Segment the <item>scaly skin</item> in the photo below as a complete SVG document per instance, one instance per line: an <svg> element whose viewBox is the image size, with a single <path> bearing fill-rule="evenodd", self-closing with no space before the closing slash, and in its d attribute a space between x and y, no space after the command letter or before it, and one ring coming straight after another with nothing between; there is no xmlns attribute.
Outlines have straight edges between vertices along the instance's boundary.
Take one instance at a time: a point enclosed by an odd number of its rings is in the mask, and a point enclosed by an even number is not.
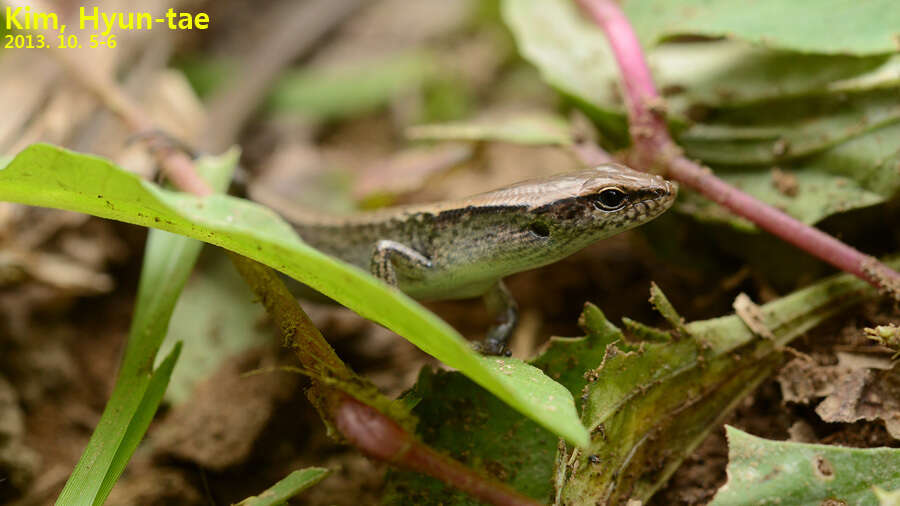
<svg viewBox="0 0 900 506"><path fill-rule="evenodd" d="M498 324L488 332L485 350L498 354L515 324L515 303L501 283L505 276L558 261L597 241L647 222L661 214L671 206L677 194L677 185L654 175L638 172L621 165L610 164L589 169L521 182L504 188L463 199L429 204L388 208L345 216L325 215L294 209L284 213L307 243L324 252L366 269L414 298L427 300L465 298L483 295L499 314Z"/></svg>

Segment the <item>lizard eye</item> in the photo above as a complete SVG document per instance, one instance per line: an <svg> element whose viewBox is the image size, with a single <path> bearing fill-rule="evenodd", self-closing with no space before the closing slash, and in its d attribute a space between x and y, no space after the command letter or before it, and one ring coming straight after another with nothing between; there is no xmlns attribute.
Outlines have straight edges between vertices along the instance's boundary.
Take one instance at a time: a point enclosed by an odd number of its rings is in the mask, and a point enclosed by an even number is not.
<svg viewBox="0 0 900 506"><path fill-rule="evenodd" d="M594 206L600 210L609 211L613 211L622 208L627 200L627 196L624 192L617 188L608 188L601 191L594 200Z"/></svg>

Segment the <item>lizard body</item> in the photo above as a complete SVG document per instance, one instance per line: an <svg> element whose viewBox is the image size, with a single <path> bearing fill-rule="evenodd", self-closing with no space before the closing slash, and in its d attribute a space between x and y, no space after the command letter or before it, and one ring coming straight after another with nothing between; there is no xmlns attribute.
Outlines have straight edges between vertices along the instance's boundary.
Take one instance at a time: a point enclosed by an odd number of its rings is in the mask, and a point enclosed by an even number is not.
<svg viewBox="0 0 900 506"><path fill-rule="evenodd" d="M329 215L295 208L282 212L305 242L322 251L365 269L414 298L425 300L465 298L484 295L488 303L498 314L498 324L489 331L485 344L485 351L499 353L516 322L515 302L502 284L502 277L553 263L597 241L649 221L669 209L677 193L677 185L657 176L636 171L615 163L587 169L523 182L463 199L427 204L392 207L349 215Z"/></svg>

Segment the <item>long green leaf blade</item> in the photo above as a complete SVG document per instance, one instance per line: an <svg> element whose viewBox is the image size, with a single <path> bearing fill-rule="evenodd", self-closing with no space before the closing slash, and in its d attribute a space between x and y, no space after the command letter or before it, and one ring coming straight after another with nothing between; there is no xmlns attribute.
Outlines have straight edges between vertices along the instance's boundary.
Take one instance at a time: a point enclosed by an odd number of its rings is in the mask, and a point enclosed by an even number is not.
<svg viewBox="0 0 900 506"><path fill-rule="evenodd" d="M274 506L282 504L299 493L324 479L331 472L327 469L323 468L308 468L294 471L290 474L259 495L248 497L235 506Z"/></svg>
<svg viewBox="0 0 900 506"><path fill-rule="evenodd" d="M93 504L102 506L118 479L121 475L148 428L162 400L181 350L181 342L179 342L154 372L148 384L141 402L133 416L118 447L115 455L109 467Z"/></svg>
<svg viewBox="0 0 900 506"><path fill-rule="evenodd" d="M0 199L35 205L61 208L175 232L229 249L283 272L405 337L421 349L460 371L519 411L575 445L583 446L589 435L579 421L571 393L545 376L531 377L526 384L504 374L477 355L454 329L404 294L387 286L366 272L321 253L302 242L290 226L269 209L248 201L220 195L201 198L166 191L143 181L97 157L76 154L49 145L35 145L20 153L0 174ZM535 380L543 384L542 392L553 392L540 399L532 395Z"/></svg>

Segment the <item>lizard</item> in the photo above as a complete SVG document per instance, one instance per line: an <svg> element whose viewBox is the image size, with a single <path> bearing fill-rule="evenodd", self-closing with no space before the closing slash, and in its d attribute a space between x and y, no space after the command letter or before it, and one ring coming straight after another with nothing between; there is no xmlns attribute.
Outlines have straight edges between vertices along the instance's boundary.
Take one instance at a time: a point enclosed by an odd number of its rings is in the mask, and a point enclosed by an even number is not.
<svg viewBox="0 0 900 506"><path fill-rule="evenodd" d="M461 299L482 296L497 319L478 348L488 354L506 354L506 342L515 327L518 316L517 303L503 283L503 277L558 261L597 241L637 226L655 218L672 206L679 186L656 175L640 172L619 164L611 163L571 172L519 182L506 187L465 198L432 203L390 207L345 215L332 215L293 206L278 209L306 243L323 252L367 270L386 283L419 300Z"/></svg>

